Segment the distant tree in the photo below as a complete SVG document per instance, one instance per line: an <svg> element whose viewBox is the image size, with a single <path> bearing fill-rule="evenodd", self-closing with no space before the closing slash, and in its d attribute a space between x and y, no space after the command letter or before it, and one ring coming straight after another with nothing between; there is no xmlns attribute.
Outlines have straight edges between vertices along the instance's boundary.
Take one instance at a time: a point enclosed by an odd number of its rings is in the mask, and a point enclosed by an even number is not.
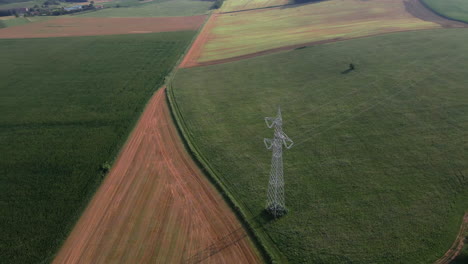
<svg viewBox="0 0 468 264"><path fill-rule="evenodd" d="M8 16L12 15L12 12L9 10L0 10L0 17L3 16Z"/></svg>
<svg viewBox="0 0 468 264"><path fill-rule="evenodd" d="M222 5L224 1L225 0L216 0L212 6L211 9L219 9Z"/></svg>
<svg viewBox="0 0 468 264"><path fill-rule="evenodd" d="M295 4L309 3L314 2L319 2L324 1L326 0L290 0L290 3Z"/></svg>

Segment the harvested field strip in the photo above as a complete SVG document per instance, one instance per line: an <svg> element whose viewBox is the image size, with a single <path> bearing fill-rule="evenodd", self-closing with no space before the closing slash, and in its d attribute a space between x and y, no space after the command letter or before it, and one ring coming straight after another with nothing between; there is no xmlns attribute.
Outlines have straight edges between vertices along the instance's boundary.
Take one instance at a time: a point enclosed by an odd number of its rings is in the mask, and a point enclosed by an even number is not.
<svg viewBox="0 0 468 264"><path fill-rule="evenodd" d="M276 8L215 15L210 19L211 26L199 36L201 43L195 47L202 50L192 53L200 57L188 59L188 61L204 62L235 57L291 45L334 39L346 39L385 33L403 31L436 28L440 28L444 26L436 22L426 21L415 17L407 11L404 0L361 1L357 0L331 0L312 4L288 6Z"/></svg>
<svg viewBox="0 0 468 264"><path fill-rule="evenodd" d="M460 230L454 243L452 246L443 257L435 262L434 264L449 264L459 255L463 248L465 244L465 239L468 235L468 211L464 216Z"/></svg>
<svg viewBox="0 0 468 264"><path fill-rule="evenodd" d="M11 28L0 29L0 38L33 38L56 37L81 36L103 35L148 33L161 32L196 30L202 25L206 17L204 16L193 16L189 17L165 17L143 18L93 18L65 17L42 22L28 24Z"/></svg>
<svg viewBox="0 0 468 264"><path fill-rule="evenodd" d="M237 219L220 195L199 170L185 151L172 120L165 100L164 89L160 89L152 98L112 170L98 191L53 263L200 263L259 263L260 259Z"/></svg>
<svg viewBox="0 0 468 264"><path fill-rule="evenodd" d="M204 44L208 41L208 37L211 31L215 26L216 17L220 14L212 14L208 19L201 31L198 35L195 41L194 41L186 55L184 56L183 60L179 66L181 68L186 68L196 66L198 65L197 59L201 57L201 53Z"/></svg>
<svg viewBox="0 0 468 264"><path fill-rule="evenodd" d="M220 10L222 12L229 12L245 10L263 8L267 7L285 5L289 3L291 1L287 0L225 0Z"/></svg>

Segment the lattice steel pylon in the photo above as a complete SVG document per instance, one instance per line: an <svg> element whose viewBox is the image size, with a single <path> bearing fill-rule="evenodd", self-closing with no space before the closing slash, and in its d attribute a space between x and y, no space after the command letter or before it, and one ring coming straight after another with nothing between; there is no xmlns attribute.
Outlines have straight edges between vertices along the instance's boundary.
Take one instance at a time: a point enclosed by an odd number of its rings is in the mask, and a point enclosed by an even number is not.
<svg viewBox="0 0 468 264"><path fill-rule="evenodd" d="M274 139L264 139L265 147L272 150L272 157L270 175L267 197L266 210L275 218L282 216L287 212L285 205L284 189L283 166L282 154L283 148L283 144L288 150L292 147L294 143L282 130L282 117L280 108L278 108L278 113L276 117L266 117L265 122L269 128L274 128Z"/></svg>

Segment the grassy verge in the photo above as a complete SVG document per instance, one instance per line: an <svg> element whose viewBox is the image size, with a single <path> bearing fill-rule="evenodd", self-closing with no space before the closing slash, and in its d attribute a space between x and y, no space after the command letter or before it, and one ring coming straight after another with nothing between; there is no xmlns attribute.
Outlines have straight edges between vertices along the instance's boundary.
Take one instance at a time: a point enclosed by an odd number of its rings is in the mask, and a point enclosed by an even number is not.
<svg viewBox="0 0 468 264"><path fill-rule="evenodd" d="M261 217L265 221L270 221L269 217L263 214L255 216L243 209L229 191L217 175L206 159L200 153L194 144L191 143L193 139L185 124L176 102L171 85L169 85L166 94L171 110L172 117L176 122L177 126L176 126L187 149L197 164L208 177L212 184L216 187L223 197L233 210L250 236L253 240L257 248L267 263L285 263L286 259L272 243L272 241L267 239L266 234L258 230L258 225L253 221L248 220L257 217L257 222Z"/></svg>
<svg viewBox="0 0 468 264"><path fill-rule="evenodd" d="M467 137L468 119L467 77L463 70L467 67L468 55L468 29L452 29L393 34L317 46L225 64L179 70L170 90L184 135L198 158L234 202L262 241L267 250L278 249L290 263L430 263L441 257L452 244L459 229L468 197ZM273 132L265 127L263 117L275 115L278 104L283 108L284 130L296 143L292 150L284 151L287 215L275 221L266 221L261 216L265 202L271 153L264 149L263 138L271 137ZM355 71L347 71L349 63L357 65Z"/></svg>
<svg viewBox="0 0 468 264"><path fill-rule="evenodd" d="M0 151L2 158L0 162L0 228L2 232L0 239L0 248L3 263L48 263L63 241L103 178L102 168L104 164L111 164L151 95L162 83L196 32L165 33L93 37L15 40L0 40L0 49L10 51L0 54L0 77L3 81L0 85L1 110L0 125Z"/></svg>

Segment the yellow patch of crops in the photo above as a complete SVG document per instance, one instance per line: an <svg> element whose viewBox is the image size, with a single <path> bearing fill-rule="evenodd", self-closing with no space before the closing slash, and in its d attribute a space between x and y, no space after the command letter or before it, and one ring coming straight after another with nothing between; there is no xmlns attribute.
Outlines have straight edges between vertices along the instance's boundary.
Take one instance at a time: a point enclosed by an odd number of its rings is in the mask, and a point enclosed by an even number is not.
<svg viewBox="0 0 468 264"><path fill-rule="evenodd" d="M225 0L222 6L221 11L222 12L227 12L252 9L274 6L284 5L289 3L289 0Z"/></svg>
<svg viewBox="0 0 468 264"><path fill-rule="evenodd" d="M202 49L198 62L204 62L230 58L286 46L318 41L352 38L384 33L411 30L435 28L441 27L439 24L419 19L413 16L405 10L404 0L382 0L374 1L352 0L331 0L304 5L287 6L283 7L224 14L219 14L213 18L215 25L208 35ZM235 1L244 1L242 0L228 0L225 4Z"/></svg>

